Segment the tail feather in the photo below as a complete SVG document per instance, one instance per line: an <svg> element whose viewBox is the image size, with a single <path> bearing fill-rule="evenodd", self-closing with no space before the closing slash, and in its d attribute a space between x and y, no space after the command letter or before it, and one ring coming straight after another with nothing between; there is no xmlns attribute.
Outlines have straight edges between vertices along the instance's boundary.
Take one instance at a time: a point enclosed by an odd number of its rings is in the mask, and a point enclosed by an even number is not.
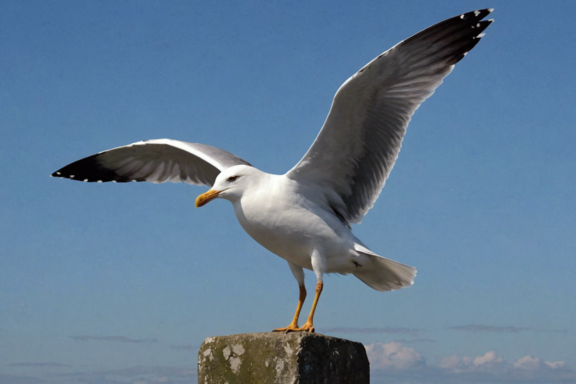
<svg viewBox="0 0 576 384"><path fill-rule="evenodd" d="M379 256L362 245L356 244L354 249L368 258L368 262L364 264L362 270L354 273L355 276L370 287L378 291L384 291L395 290L406 287L411 286L414 282L417 270L413 267Z"/></svg>

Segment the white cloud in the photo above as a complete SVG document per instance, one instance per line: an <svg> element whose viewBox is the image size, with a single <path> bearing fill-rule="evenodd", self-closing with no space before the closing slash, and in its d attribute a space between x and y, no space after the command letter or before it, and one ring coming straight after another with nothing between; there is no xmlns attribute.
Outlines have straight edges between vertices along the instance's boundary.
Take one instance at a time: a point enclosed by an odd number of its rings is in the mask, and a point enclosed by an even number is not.
<svg viewBox="0 0 576 384"><path fill-rule="evenodd" d="M548 362L543 362L540 358L528 355L512 362L506 362L502 357L497 355L495 351L490 351L481 356L478 356L473 359L469 357L452 356L445 358L440 362L439 367L448 371L456 373L469 372L508 373L515 373L520 374L529 371L537 371L566 370L566 365L564 361Z"/></svg>
<svg viewBox="0 0 576 384"><path fill-rule="evenodd" d="M466 356L452 356L442 359L438 367L442 369L445 373L454 374L472 373L483 374L499 374L505 371L507 364L502 357L498 355L495 351L489 351L482 355L474 358Z"/></svg>
<svg viewBox="0 0 576 384"><path fill-rule="evenodd" d="M564 361L557 361L555 362L545 362L545 364L549 367L553 369L562 369L566 367L566 365Z"/></svg>
<svg viewBox="0 0 576 384"><path fill-rule="evenodd" d="M557 361L553 362L545 361L543 362L540 358L527 355L523 357L512 363L514 368L526 370L537 370L541 369L558 370L566 370L566 365L564 361Z"/></svg>
<svg viewBox="0 0 576 384"><path fill-rule="evenodd" d="M447 357L440 361L439 367L445 369L449 370L458 371L464 369L472 363L472 359L468 357L460 357L455 355L453 356Z"/></svg>
<svg viewBox="0 0 576 384"><path fill-rule="evenodd" d="M514 368L532 370L537 369L541 367L541 361L539 358L530 356L525 356L513 363Z"/></svg>
<svg viewBox="0 0 576 384"><path fill-rule="evenodd" d="M413 348L407 347L398 342L382 343L377 342L370 345L365 346L372 369L389 370L387 369L400 370L405 370L425 365L425 360L419 352Z"/></svg>
<svg viewBox="0 0 576 384"><path fill-rule="evenodd" d="M453 355L442 359L438 365L428 365L420 352L413 348L407 347L397 342L390 343L376 343L365 346L373 373L384 378L393 377L395 382L402 383L444 383L448 382L467 383L510 383L576 383L576 372L566 366L565 361L545 361L538 357L530 356L525 356L515 361L507 361L493 350L475 357Z"/></svg>
<svg viewBox="0 0 576 384"><path fill-rule="evenodd" d="M486 352L483 356L479 356L474 359L472 363L476 366L489 365L491 366L504 361L503 360L502 357L496 355L496 352L492 351L488 351L490 352Z"/></svg>

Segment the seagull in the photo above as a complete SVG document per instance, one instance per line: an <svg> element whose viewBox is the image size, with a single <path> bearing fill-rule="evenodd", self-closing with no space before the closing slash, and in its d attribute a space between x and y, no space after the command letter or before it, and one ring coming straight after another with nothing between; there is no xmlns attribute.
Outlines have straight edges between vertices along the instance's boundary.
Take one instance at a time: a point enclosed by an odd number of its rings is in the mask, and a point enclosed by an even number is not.
<svg viewBox="0 0 576 384"><path fill-rule="evenodd" d="M298 331L315 332L313 318L323 287L323 275L328 273L351 274L376 291L394 290L413 285L416 268L379 256L352 233L351 224L359 224L377 199L398 156L403 138L412 115L422 102L431 95L458 62L480 41L484 31L493 21L484 19L493 9L483 9L455 16L432 26L397 44L371 61L346 81L336 92L331 108L322 129L304 157L284 175L269 174L254 167L246 161L226 151L212 146L167 139L146 140L107 150L74 162L55 172L50 176L88 182L116 182L145 181L154 183L177 182L209 186L210 190L196 197L195 206L201 207L217 198L230 201L240 225L251 237L269 251L286 260L299 286L299 299L293 319L289 325L273 331ZM298 326L299 315L307 294L304 282L304 269L313 271L317 280L314 299L308 319L302 327Z"/></svg>

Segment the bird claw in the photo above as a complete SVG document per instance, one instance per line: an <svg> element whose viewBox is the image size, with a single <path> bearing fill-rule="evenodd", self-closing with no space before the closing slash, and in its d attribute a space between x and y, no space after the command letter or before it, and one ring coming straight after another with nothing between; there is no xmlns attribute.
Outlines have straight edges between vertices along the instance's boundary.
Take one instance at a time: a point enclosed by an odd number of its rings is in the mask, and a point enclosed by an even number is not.
<svg viewBox="0 0 576 384"><path fill-rule="evenodd" d="M302 331L306 332L315 333L315 329L312 323L310 323L306 322L302 327L298 329L298 331Z"/></svg>
<svg viewBox="0 0 576 384"><path fill-rule="evenodd" d="M287 333L297 331L299 331L298 325L296 325L292 324L287 327L275 329L271 332L283 332Z"/></svg>
<svg viewBox="0 0 576 384"><path fill-rule="evenodd" d="M274 328L273 332L285 332L286 334L292 332L306 332L315 333L315 329L313 325L312 324L307 322L302 327L298 327L297 324L292 324L287 327L275 329Z"/></svg>

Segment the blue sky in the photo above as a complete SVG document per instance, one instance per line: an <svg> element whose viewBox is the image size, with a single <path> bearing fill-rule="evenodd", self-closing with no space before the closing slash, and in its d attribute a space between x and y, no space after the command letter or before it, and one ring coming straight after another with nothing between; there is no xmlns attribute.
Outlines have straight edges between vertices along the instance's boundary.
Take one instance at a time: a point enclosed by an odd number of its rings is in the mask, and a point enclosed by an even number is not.
<svg viewBox="0 0 576 384"><path fill-rule="evenodd" d="M576 246L576 99L574 1L539 2L457 0L434 5L427 1L284 2L88 1L5 1L0 3L0 106L0 160L2 167L0 230L0 383L195 383L196 353L205 336L267 331L289 323L297 300L297 285L285 262L256 244L239 226L228 201L217 201L195 210L194 199L207 188L169 184L87 184L48 178L50 173L75 160L106 149L145 139L168 138L214 145L235 153L266 172L284 173L300 159L319 132L337 87L363 65L402 39L448 17L479 8L494 7L496 22L487 29L486 36L414 115L396 165L378 202L354 232L377 253L419 268L413 287L390 293L375 292L352 277L328 276L314 323L320 333L356 340L368 346L375 382L457 382L461 383L576 382L576 282L574 278Z"/></svg>

